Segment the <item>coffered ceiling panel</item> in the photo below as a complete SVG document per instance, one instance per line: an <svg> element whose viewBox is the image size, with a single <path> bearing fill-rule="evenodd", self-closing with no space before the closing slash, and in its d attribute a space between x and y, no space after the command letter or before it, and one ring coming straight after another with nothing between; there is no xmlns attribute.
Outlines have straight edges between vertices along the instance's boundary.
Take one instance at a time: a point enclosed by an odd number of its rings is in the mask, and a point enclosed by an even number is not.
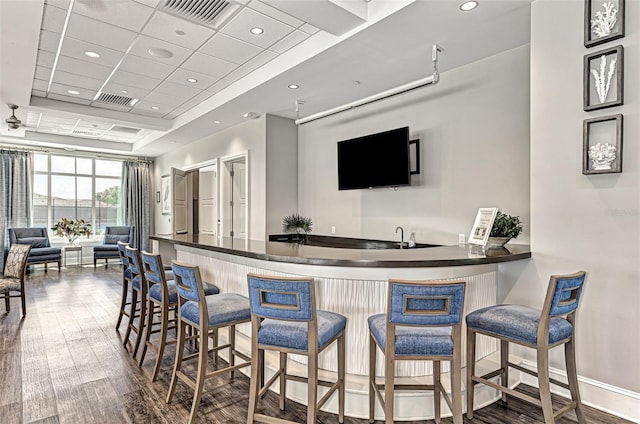
<svg viewBox="0 0 640 424"><path fill-rule="evenodd" d="M173 72L176 68L173 66L141 57L128 54L125 57L119 67L121 70L161 80L165 78Z"/></svg>
<svg viewBox="0 0 640 424"><path fill-rule="evenodd" d="M79 1L75 2L73 12L104 22L120 27L134 31L139 32L154 11L154 9L140 3L129 1L98 0L96 1Z"/></svg>
<svg viewBox="0 0 640 424"><path fill-rule="evenodd" d="M67 30L66 36L103 46L123 52L127 51L137 34L134 32L127 30L80 15L72 13Z"/></svg>
<svg viewBox="0 0 640 424"><path fill-rule="evenodd" d="M293 31L294 28L279 21L247 8L245 8L226 25L221 30L221 32L236 38L261 47L265 49L280 40ZM264 32L258 36L251 33L251 28L261 28Z"/></svg>
<svg viewBox="0 0 640 424"><path fill-rule="evenodd" d="M66 37L63 43L60 55L88 62L112 68L116 66L123 56L123 52L115 50L69 37ZM95 53L99 55L99 58L92 58L86 55L87 52Z"/></svg>
<svg viewBox="0 0 640 424"><path fill-rule="evenodd" d="M193 50L150 37L143 35L139 35L135 40L130 50L130 54L136 55L145 58L149 58L157 62L174 66L179 66L186 58L190 56ZM167 57L161 57L161 51L157 51L160 49L171 53L171 56ZM153 50L159 52L154 56Z"/></svg>
<svg viewBox="0 0 640 424"><path fill-rule="evenodd" d="M216 57L239 65L244 63L259 54L263 50L259 47L233 38L221 33L217 33L205 44L201 47L199 51L208 55Z"/></svg>
<svg viewBox="0 0 640 424"><path fill-rule="evenodd" d="M199 47L212 36L215 32L214 30L185 20L160 11L157 11L152 17L141 33L173 44L191 49Z"/></svg>

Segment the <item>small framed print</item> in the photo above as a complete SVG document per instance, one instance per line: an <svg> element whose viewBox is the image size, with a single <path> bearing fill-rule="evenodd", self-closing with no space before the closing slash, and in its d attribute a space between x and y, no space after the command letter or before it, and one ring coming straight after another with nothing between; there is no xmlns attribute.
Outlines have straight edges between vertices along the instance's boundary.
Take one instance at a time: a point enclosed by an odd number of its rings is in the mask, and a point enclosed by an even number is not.
<svg viewBox="0 0 640 424"><path fill-rule="evenodd" d="M161 213L164 215L171 215L171 175L165 175L161 177Z"/></svg>
<svg viewBox="0 0 640 424"><path fill-rule="evenodd" d="M625 7L624 0L585 0L584 33L584 43L585 47L591 47L613 40L624 37L624 27L625 21L624 17L625 11Z"/></svg>
<svg viewBox="0 0 640 424"><path fill-rule="evenodd" d="M623 85L624 51L623 46L619 45L608 49L589 54L584 56L584 73L583 77L584 105L584 111L590 111L610 107L623 105Z"/></svg>
<svg viewBox="0 0 640 424"><path fill-rule="evenodd" d="M498 210L498 208L479 208L475 221L468 239L468 244L486 245L488 239Z"/></svg>
<svg viewBox="0 0 640 424"><path fill-rule="evenodd" d="M593 174L616 173L622 173L623 114L614 115L584 120L583 126L583 165L582 173L585 175Z"/></svg>
<svg viewBox="0 0 640 424"><path fill-rule="evenodd" d="M160 203L160 191L156 191L156 203Z"/></svg>

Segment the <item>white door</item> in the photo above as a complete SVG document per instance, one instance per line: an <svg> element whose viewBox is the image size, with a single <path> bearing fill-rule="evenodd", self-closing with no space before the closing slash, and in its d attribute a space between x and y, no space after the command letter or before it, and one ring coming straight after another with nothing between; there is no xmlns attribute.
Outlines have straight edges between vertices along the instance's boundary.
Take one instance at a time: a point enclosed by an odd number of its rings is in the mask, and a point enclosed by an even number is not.
<svg viewBox="0 0 640 424"><path fill-rule="evenodd" d="M188 203L188 196L186 173L183 171L175 168L171 168L172 198L172 234L184 234L188 233L188 220L190 209Z"/></svg>
<svg viewBox="0 0 640 424"><path fill-rule="evenodd" d="M246 199L246 164L243 162L234 162L232 165L231 181L232 181L232 236L239 238L246 238L246 208L247 204Z"/></svg>
<svg viewBox="0 0 640 424"><path fill-rule="evenodd" d="M215 166L202 168L199 171L199 230L201 234L217 235L217 224L218 220L217 203L217 172Z"/></svg>

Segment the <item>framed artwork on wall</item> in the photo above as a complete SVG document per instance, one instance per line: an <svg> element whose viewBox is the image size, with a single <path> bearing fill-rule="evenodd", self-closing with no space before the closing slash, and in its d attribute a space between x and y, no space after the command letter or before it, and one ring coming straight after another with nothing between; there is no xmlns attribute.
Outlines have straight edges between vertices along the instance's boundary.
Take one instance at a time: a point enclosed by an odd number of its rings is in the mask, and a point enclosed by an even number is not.
<svg viewBox="0 0 640 424"><path fill-rule="evenodd" d="M619 45L614 47L589 54L584 56L583 96L584 110L589 111L610 107L623 105L623 87L624 51L623 46Z"/></svg>
<svg viewBox="0 0 640 424"><path fill-rule="evenodd" d="M161 177L161 211L163 215L171 215L171 179L170 175L165 175Z"/></svg>
<svg viewBox="0 0 640 424"><path fill-rule="evenodd" d="M616 173L622 172L623 114L614 115L584 120L583 127L583 165L582 173L585 175L593 174Z"/></svg>
<svg viewBox="0 0 640 424"><path fill-rule="evenodd" d="M498 210L498 208L480 208L477 213L471 232L468 239L468 244L486 245L488 239Z"/></svg>
<svg viewBox="0 0 640 424"><path fill-rule="evenodd" d="M625 18L624 20L625 9L624 0L585 0L584 31L584 43L585 47L590 47L604 43L613 40L624 37L624 30Z"/></svg>

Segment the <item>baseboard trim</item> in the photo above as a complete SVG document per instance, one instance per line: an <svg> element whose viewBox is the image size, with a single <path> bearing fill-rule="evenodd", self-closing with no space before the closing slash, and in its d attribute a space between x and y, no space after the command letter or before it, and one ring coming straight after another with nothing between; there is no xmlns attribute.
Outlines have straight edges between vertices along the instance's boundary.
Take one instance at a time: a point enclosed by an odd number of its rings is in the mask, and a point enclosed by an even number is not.
<svg viewBox="0 0 640 424"><path fill-rule="evenodd" d="M584 404L630 421L636 423L640 423L640 393L635 392L614 386L595 380L578 376L581 399ZM550 377L557 379L561 381L566 381L567 376L565 371L554 368L550 368ZM538 388L537 379L525 373L521 373L520 380L524 383ZM537 370L537 364L533 361L521 359L519 363L522 366L533 371ZM569 393L567 390L551 385L551 392L569 398Z"/></svg>

